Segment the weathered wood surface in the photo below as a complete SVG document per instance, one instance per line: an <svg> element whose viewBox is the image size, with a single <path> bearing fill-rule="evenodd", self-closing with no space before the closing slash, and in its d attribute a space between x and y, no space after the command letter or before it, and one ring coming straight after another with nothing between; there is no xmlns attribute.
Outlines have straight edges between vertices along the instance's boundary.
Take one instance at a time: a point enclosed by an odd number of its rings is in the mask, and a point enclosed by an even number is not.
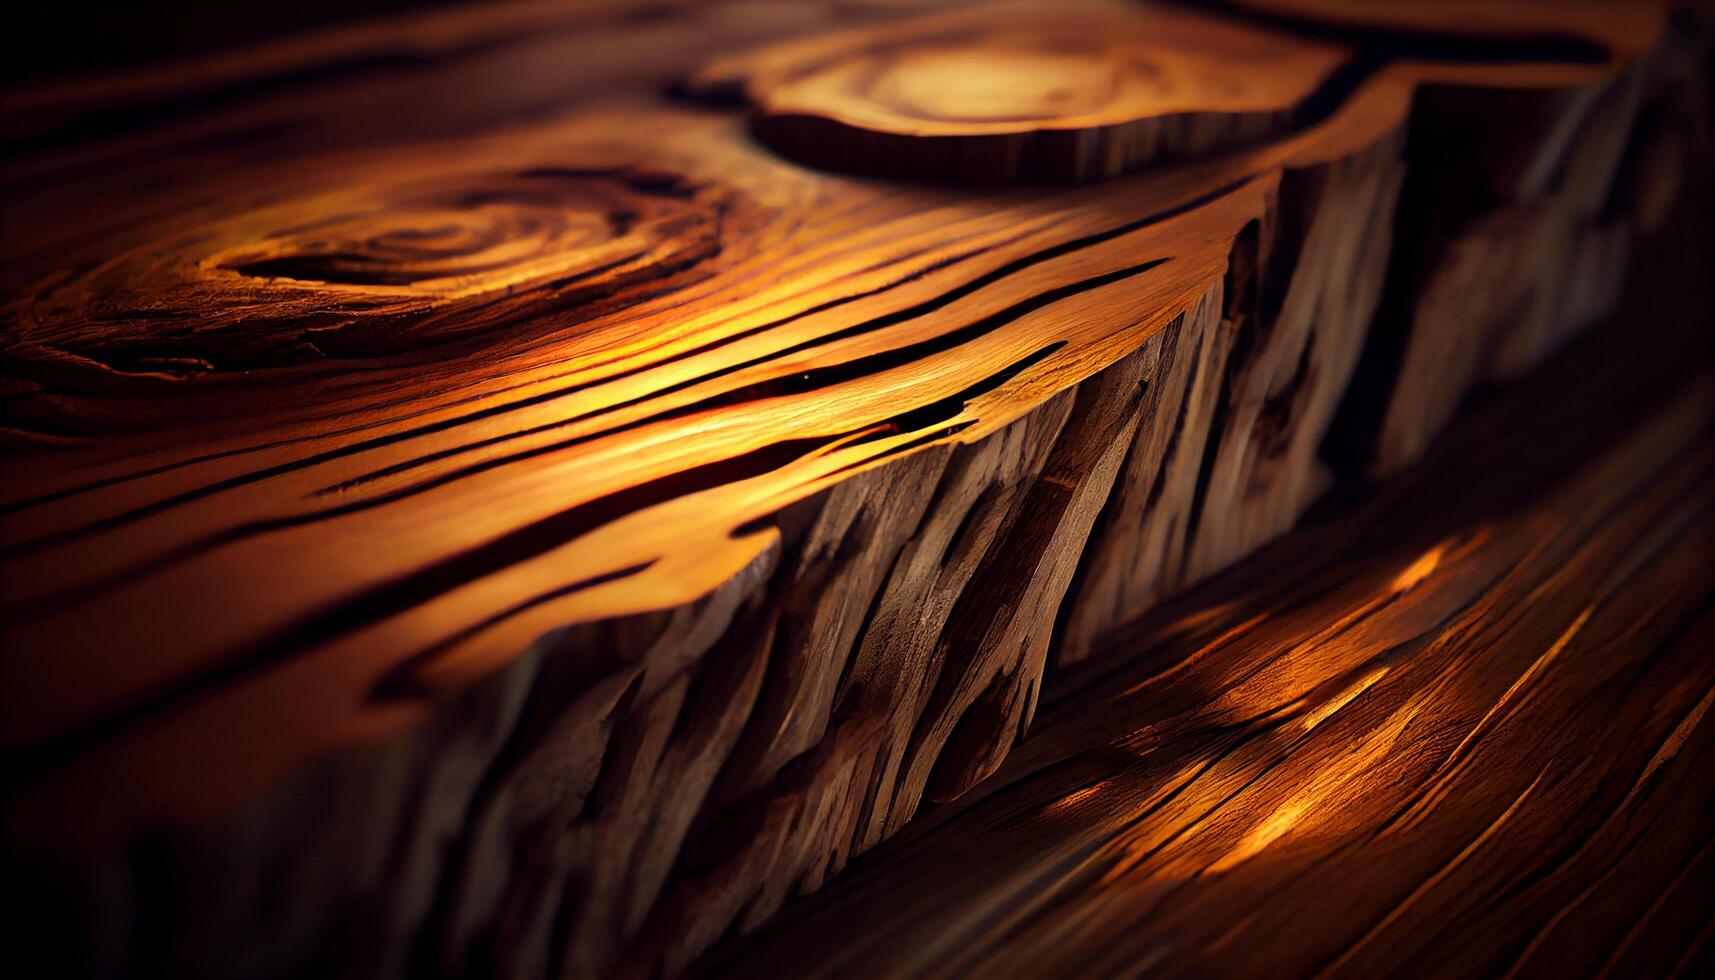
<svg viewBox="0 0 1715 980"><path fill-rule="evenodd" d="M1461 422L1427 461L1347 515L1295 533L1215 583L1108 637L1108 664L1092 664L1051 684L1033 730L996 775L877 850L760 935L719 950L694 973L713 976L1352 976L1707 976L1715 958L1715 782L1715 418L1714 340L1633 321L1595 339ZM1660 301L1643 304L1652 316L1687 308Z"/></svg>
<svg viewBox="0 0 1715 980"><path fill-rule="evenodd" d="M1361 392L1425 383L1451 404L1487 371L1364 352L1376 312L1435 292L1389 274L1390 248L1425 232L1394 219L1412 164L1413 98L1599 103L1619 90L1638 113L1569 112L1505 143L1527 173L1518 201L1558 195L1608 242L1650 228L1662 190L1636 136L1700 114L1653 6L1549 30L1553 38L1396 50L1364 34L1321 42L1297 24L1195 28L1185 8L1095 1L1066 16L1053 52L1130 50L1121 25L1181 24L1185 63L1209 64L1234 31L1296 64L1347 51L1333 73L1274 92L1267 124L1168 147L1199 158L1090 186L948 187L948 176L1006 180L1103 175L1156 161L1163 137L1137 134L1184 111L1174 100L1101 102L1129 135L1093 151L1099 169L1050 165L922 172L931 182L890 183L814 170L768 149L773 67L874 34L897 46L921 36L892 5L501 5L454 9L149 72L7 95L3 189L5 503L0 523L0 725L8 853L43 922L98 973L145 965L176 976L306 970L327 958L366 972L593 973L678 967L725 932L748 929L907 822L925 799L950 799L994 769L1031 718L1057 621L1066 662L1085 656L1099 632L1285 532L1327 484L1317 451L1356 370ZM990 50L981 31L893 79L911 92ZM1514 156L1492 167L1475 141L1473 170L1508 181ZM1015 26L994 41L1009 64L1027 43ZM1545 330L1510 365L1530 361L1566 331ZM952 10L932 25L1014 23ZM1589 262L1607 274L1623 250L1598 246ZM1404 426L1426 436L1439 411Z"/></svg>

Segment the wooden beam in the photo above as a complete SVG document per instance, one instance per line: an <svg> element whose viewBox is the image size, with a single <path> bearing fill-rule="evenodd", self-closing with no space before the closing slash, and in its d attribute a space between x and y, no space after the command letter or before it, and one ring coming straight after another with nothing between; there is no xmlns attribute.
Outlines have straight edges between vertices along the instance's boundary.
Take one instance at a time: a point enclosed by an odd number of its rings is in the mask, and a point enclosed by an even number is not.
<svg viewBox="0 0 1715 980"><path fill-rule="evenodd" d="M1604 308L1615 245L1667 209L1639 133L1704 112L1681 93L1695 75L1653 8L1551 28L1571 47L1499 40L1399 52L1361 31L1322 41L1300 22L1211 20L1180 7L1093 0L1072 9L905 13L811 4L765 15L746 4L463 7L154 71L130 82L94 78L26 94L6 119L0 425L8 444L0 529L0 738L8 861L94 972L241 973L257 962L308 970L325 957L378 973L675 971L729 930L748 930L908 822L925 801L952 799L996 768L1032 718L1047 661L1084 658L1101 632L1286 532L1328 484L1319 449L1340 411L1373 420L1395 392L1427 385L1436 402L1355 451L1385 467L1410 454L1475 380L1522 368ZM1470 166L1512 189L1502 205L1459 210L1447 236L1400 217L1398 197L1427 158L1415 140L1430 95L1533 121L1496 163L1473 141ZM1532 249L1539 210L1581 234L1532 284L1578 284L1572 310L1514 336L1494 372L1410 351L1470 341L1442 301ZM1077 81L1023 126L971 122L1018 92L946 90L948 65L994 58ZM987 105L937 118L957 152L918 151L899 91ZM1259 102L1211 85L1204 70L1236 46L1257 89ZM1449 242L1417 278L1389 275L1396 242ZM812 109L840 122L851 143L785 135ZM1399 358L1370 356L1377 330L1408 330ZM1045 130L1085 134L1043 156ZM1376 312L1418 303L1411 325ZM1169 95L1146 93L1162 58ZM1119 70L1119 96L1091 100Z"/></svg>

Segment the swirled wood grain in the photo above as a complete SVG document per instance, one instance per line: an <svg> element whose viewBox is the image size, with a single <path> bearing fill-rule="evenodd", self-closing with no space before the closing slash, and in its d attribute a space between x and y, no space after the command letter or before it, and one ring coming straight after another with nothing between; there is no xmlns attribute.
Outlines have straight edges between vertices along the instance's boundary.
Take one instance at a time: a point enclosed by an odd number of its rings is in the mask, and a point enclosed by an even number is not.
<svg viewBox="0 0 1715 980"><path fill-rule="evenodd" d="M1388 60L1271 141L1094 186L1002 189L890 184L807 169L756 144L740 113L659 94L717 54L765 39L904 15L808 5L782 23L741 4L639 11L621 4L570 14L528 5L455 12L275 47L242 65L223 60L153 73L131 90L99 80L30 97L7 123L5 258L3 425L11 445L0 522L0 727L8 861L36 888L40 938L66 928L91 973L154 969L183 977L344 966L376 974L673 971L729 930L746 930L908 822L924 800L950 799L994 769L1031 718L1058 621L1072 660L1104 626L1241 556L1292 524L1325 484L1317 452L1383 296L1410 107L1420 85L1576 90L1614 78L1627 52L1566 61L1534 51L1479 61ZM1092 16L1190 23L1195 14L1089 3Z"/></svg>
<svg viewBox="0 0 1715 980"><path fill-rule="evenodd" d="M39 376L80 364L108 385L131 378L177 380L187 375L254 370L330 358L348 360L414 352L553 315L558 332L637 300L642 293L675 289L704 263L756 223L755 206L717 185L695 186L675 174L622 165L604 167L584 156L581 167L494 160L492 173L470 158L453 174L438 160L388 161L379 180L257 201L256 206L190 228L174 223L167 239L146 240L100 264L44 283L41 292L19 296L5 312L17 329L9 350L19 372Z"/></svg>
<svg viewBox="0 0 1715 980"><path fill-rule="evenodd" d="M1349 56L1340 48L1172 9L1072 6L1002 5L782 46L703 69L691 89L709 94L739 90L756 112L755 132L770 146L813 165L900 178L1003 183L1112 177L1164 158L1193 158L1290 130L1295 114Z"/></svg>

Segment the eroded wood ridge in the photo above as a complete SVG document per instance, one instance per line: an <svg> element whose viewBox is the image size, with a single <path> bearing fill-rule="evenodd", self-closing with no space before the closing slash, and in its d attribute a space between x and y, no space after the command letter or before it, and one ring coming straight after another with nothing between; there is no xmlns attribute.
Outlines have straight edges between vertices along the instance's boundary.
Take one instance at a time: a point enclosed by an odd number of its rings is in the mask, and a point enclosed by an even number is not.
<svg viewBox="0 0 1715 980"><path fill-rule="evenodd" d="M1710 131L1706 88L1692 80L1703 73L1704 42L1674 33L1653 53L1606 82L1568 91L1495 92L1474 102L1468 89L1427 88L1413 109L1412 158L1423 161L1406 185L1401 223L1419 230L1401 252L1391 287L1395 298L1389 315L1409 327L1377 345L1370 385L1387 393L1374 430L1363 429L1372 468L1381 474L1397 470L1418 457L1471 389L1484 382L1515 379L1553 350L1615 310L1635 239L1659 232L1667 212L1660 199L1677 195L1688 159L1709 159ZM1447 147L1494 144L1480 156L1460 158ZM1503 143L1492 138L1496 133L1515 134Z"/></svg>
<svg viewBox="0 0 1715 980"><path fill-rule="evenodd" d="M1391 241L1391 221L1403 171L1391 141L1329 167L1291 174L1283 186L1281 214L1248 230L1229 266L1226 301L1219 327L1198 346L1178 337L1167 354L1173 365L1155 384L1160 407L1130 446L1125 477L1108 501L1103 523L1086 549L1084 574L1067 608L1061 660L1081 660L1100 631L1225 566L1291 527L1326 486L1327 475L1316 453L1355 365L1382 290Z"/></svg>
<svg viewBox="0 0 1715 980"><path fill-rule="evenodd" d="M0 731L9 878L36 888L41 937L63 930L90 973L251 974L348 966L375 975L674 974L723 935L749 930L905 825L926 801L949 801L993 772L1030 722L1049 658L1083 659L1104 630L1230 564L1290 528L1328 484L1319 452L1344 397L1364 457L1410 458L1475 380L1518 371L1605 309L1627 236L1661 226L1690 146L1633 136L1707 114L1689 95L1700 48L1653 48L1660 12L1551 23L1557 44L1443 42L1367 55L1371 27L1322 40L1297 17L1215 20L1186 6L1092 0L961 13L805 3L767 16L745 5L460 8L281 44L256 53L28 93L8 116L1 282ZM1531 131L1504 159L1444 152L1505 192L1453 210L1419 282L1389 256L1429 232L1408 207L1443 186L1421 138L1468 102ZM1476 278L1528 266L1531 293L1578 284L1539 316L1446 317ZM1436 391L1416 417L1378 407L1417 384ZM1488 349L1495 357L1440 357L1436 344ZM1530 251L1565 232L1570 250Z"/></svg>
<svg viewBox="0 0 1715 980"><path fill-rule="evenodd" d="M1032 732L993 778L883 847L757 938L739 943L702 965L701 975L923 976L1293 975L1685 975L1689 963L1708 960L1712 728L1715 522L1715 377L1651 363L1632 342L1644 338L1691 365L1709 363L1707 337L1689 346L1660 328L1591 345L1456 428L1452 445L1351 515L1294 535L1210 587L1108 637L1133 658L1051 683Z"/></svg>

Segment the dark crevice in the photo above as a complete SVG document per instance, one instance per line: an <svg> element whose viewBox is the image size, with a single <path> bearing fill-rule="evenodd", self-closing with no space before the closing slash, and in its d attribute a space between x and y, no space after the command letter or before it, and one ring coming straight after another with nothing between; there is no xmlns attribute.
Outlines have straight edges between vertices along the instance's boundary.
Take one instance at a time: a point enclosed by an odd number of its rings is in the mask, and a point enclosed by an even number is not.
<svg viewBox="0 0 1715 980"><path fill-rule="evenodd" d="M1246 226L1234 244L1224 285L1221 328L1233 333L1201 457L1186 523L1186 546L1181 552L1190 555L1199 528L1208 491L1232 410L1233 393L1237 388L1266 323L1260 310L1265 275L1261 223L1254 221ZM1180 569L1164 570L1177 577Z"/></svg>
<svg viewBox="0 0 1715 980"><path fill-rule="evenodd" d="M1239 0L1173 0L1181 4L1222 13L1281 32L1342 45L1373 57L1397 60L1479 65L1523 63L1574 64L1605 64L1614 56L1605 45L1578 35L1554 31L1508 31L1484 35L1416 29L1408 31L1376 24L1365 25L1253 8Z"/></svg>
<svg viewBox="0 0 1715 980"><path fill-rule="evenodd" d="M1365 334L1359 359L1318 452L1346 482L1358 478L1380 436L1408 350L1418 301L1429 270L1439 269L1459 224L1493 204L1478 189L1482 182L1447 176L1454 152L1466 144L1448 131L1455 123L1421 106L1422 95L1415 96L1403 155L1408 165L1393 220L1394 234L1381 297L1371 328Z"/></svg>

